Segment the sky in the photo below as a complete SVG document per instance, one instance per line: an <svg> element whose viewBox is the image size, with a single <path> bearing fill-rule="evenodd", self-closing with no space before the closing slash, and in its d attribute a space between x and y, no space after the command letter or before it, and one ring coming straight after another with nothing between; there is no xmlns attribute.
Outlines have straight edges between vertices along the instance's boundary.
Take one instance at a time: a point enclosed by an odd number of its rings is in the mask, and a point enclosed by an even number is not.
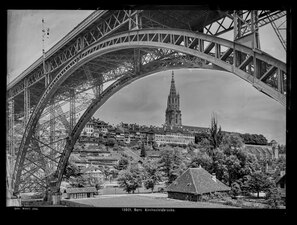
<svg viewBox="0 0 297 225"><path fill-rule="evenodd" d="M215 113L223 130L244 133L250 133L263 134L270 141L274 139L281 144L285 144L286 120L286 110L281 104L253 88L250 84L233 74L221 71L197 69L180 69L175 71L176 88L180 95L182 118L182 125L209 127L211 114ZM8 82L12 80L41 56L42 42L41 21L43 17L47 25L50 29L50 37L46 40L45 47L46 51L63 37L92 12L84 10L12 10L8 12L7 70L9 75ZM114 95L96 112L95 116L111 124L117 124L121 122L160 126L164 123L167 97L169 93L171 76L171 70L151 75L135 82L125 87ZM285 62L286 54L270 25L260 28L260 37L261 49L271 55ZM230 38L234 33L230 32L221 37Z"/></svg>

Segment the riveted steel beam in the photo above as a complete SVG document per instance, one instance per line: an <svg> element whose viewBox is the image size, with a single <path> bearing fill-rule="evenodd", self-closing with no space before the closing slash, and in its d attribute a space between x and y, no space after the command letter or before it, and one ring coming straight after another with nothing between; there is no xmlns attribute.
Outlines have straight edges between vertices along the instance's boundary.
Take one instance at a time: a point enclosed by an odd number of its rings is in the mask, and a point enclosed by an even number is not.
<svg viewBox="0 0 297 225"><path fill-rule="evenodd" d="M75 90L73 89L68 90L70 91L70 111L69 109L70 117L70 121L69 132L70 134L76 122L76 118L75 105Z"/></svg>
<svg viewBox="0 0 297 225"><path fill-rule="evenodd" d="M41 115L42 110L46 107L47 102L51 99L58 87L78 68L98 57L108 53L124 49L147 48L159 49L164 48L170 49L188 55L195 56L207 61L235 74L258 87L262 88L262 91L268 94L279 101L284 105L286 97L276 90L257 79L252 79L253 76L252 71L245 71L243 65L248 62L252 64L253 60L249 57L240 65L230 64L220 59L210 52L204 50L200 52L200 48L190 48L190 43L197 39L198 44L211 43L229 49L235 50L242 56L252 56L261 61L276 67L285 74L286 72L286 67L284 63L260 51L256 51L246 46L219 38L199 33L191 32L183 30L171 29L155 29L151 30L137 30L114 35L90 46L75 57L55 76L41 97L32 114L27 125L16 162L15 176L17 181L22 169L23 161L27 153L28 145L37 122ZM134 73L121 77L103 92L98 101L102 101L100 104L108 99L107 97L113 94L124 86L129 84L135 79L139 79L142 74L136 77ZM79 121L73 129L65 147L64 156L59 158L59 162L57 171L62 172L66 163L80 129L82 125ZM97 106L92 103L83 115L82 121L89 119L91 111L93 113ZM230 60L234 60L234 55L229 54ZM170 37L176 36L176 38L165 38L167 34ZM127 69L119 70L119 73L127 71ZM182 39L184 42L176 42L177 39ZM155 55L151 60L156 60ZM257 67L257 65L252 66Z"/></svg>
<svg viewBox="0 0 297 225"><path fill-rule="evenodd" d="M255 22L256 27L261 27L268 24L272 21L274 21L285 16L286 15L286 11L282 10L271 11L263 10L242 10L239 14L241 23L243 23L243 26L241 28L241 34L242 36L252 31L251 23ZM225 12L221 12L221 13L226 16L209 24L204 27L204 33L207 34L217 36L221 35L225 33L234 29L238 24L233 23L236 16L234 13L235 12L227 11ZM253 11L257 11L258 16L258 20L252 22L252 15Z"/></svg>

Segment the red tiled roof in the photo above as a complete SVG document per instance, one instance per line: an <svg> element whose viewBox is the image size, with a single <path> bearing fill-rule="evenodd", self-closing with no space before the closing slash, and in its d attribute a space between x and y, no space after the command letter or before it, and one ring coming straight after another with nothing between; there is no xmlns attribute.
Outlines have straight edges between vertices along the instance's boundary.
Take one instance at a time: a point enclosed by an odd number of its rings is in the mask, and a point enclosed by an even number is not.
<svg viewBox="0 0 297 225"><path fill-rule="evenodd" d="M171 184L167 187L167 191L170 192L179 192L184 193L201 194L219 191L229 191L230 189L231 188L220 182L217 178L215 182L212 178L212 175L202 168L189 168Z"/></svg>

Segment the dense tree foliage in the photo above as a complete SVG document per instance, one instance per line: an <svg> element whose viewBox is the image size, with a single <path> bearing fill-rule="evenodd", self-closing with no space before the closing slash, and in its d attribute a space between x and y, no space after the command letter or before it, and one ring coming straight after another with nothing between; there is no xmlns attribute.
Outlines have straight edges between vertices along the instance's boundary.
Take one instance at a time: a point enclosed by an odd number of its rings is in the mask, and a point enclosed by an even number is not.
<svg viewBox="0 0 297 225"><path fill-rule="evenodd" d="M140 155L140 157L145 158L147 154L146 151L146 149L143 141L141 148Z"/></svg>
<svg viewBox="0 0 297 225"><path fill-rule="evenodd" d="M261 134L250 134L246 133L244 134L236 134L236 136L239 136L244 144L263 145L267 145L268 143L267 139ZM211 134L204 132L195 134L195 143L199 143L203 141L205 139L209 140L213 139L214 140L210 143L214 146L218 146L215 144L216 142L214 138L215 136L219 130L217 126L216 124L215 126L216 121L214 118L214 121L211 126L214 127L209 131L213 132ZM220 132L223 134L219 137L225 136L225 135L228 136L228 133L225 132ZM281 152L285 151L285 146L280 146L279 149L282 149Z"/></svg>
<svg viewBox="0 0 297 225"><path fill-rule="evenodd" d="M160 180L161 182L161 174L158 167L157 163L154 161L147 161L143 164L144 170L143 179L144 185L146 189L151 189L153 193L153 191L155 186Z"/></svg>
<svg viewBox="0 0 297 225"><path fill-rule="evenodd" d="M279 190L279 189L274 186L270 187L272 188L269 188L266 194L267 203L269 206L269 208L278 208L281 204L282 203L281 194Z"/></svg>
<svg viewBox="0 0 297 225"><path fill-rule="evenodd" d="M237 149L242 147L244 143L243 142L242 138L239 135L235 134L225 134L222 139L222 143L221 143L223 148L226 149L230 149L235 148Z"/></svg>
<svg viewBox="0 0 297 225"><path fill-rule="evenodd" d="M279 154L286 154L286 145L279 145L277 146L278 148Z"/></svg>
<svg viewBox="0 0 297 225"><path fill-rule="evenodd" d="M130 193L130 192L134 193L137 188L142 186L142 176L141 172L137 166L133 166L131 165L125 170L120 171L119 173L118 182L121 188L122 187L126 192Z"/></svg>
<svg viewBox="0 0 297 225"><path fill-rule="evenodd" d="M114 138L108 138L106 142L106 146L108 146L112 147L116 145L117 143L116 139Z"/></svg>
<svg viewBox="0 0 297 225"><path fill-rule="evenodd" d="M188 167L197 167L200 165L210 173L215 173L218 179L224 183L228 185L233 189L233 193L241 193L242 189L245 191L245 187L247 178L250 175L254 172L261 169L261 167L254 156L246 153L243 148L243 140L239 135L235 134L225 133L222 137L220 144L217 148L210 151L213 147L207 139L199 143L198 151L196 151L196 154L191 154L190 157L191 158Z"/></svg>
<svg viewBox="0 0 297 225"><path fill-rule="evenodd" d="M162 150L161 149L159 164L159 168L161 172L162 172L165 179L167 185L171 184L180 174L182 168L182 157L180 151L168 147Z"/></svg>
<svg viewBox="0 0 297 225"><path fill-rule="evenodd" d="M200 132L202 133L195 133L194 137L195 135L195 143L199 143L204 139L209 139L210 137L210 135L209 134L205 132Z"/></svg>
<svg viewBox="0 0 297 225"><path fill-rule="evenodd" d="M250 175L248 180L247 181L246 186L251 193L257 193L257 197L259 197L259 193L262 192L267 192L273 185L273 183L269 180L267 175L264 173L260 171L256 171Z"/></svg>
<svg viewBox="0 0 297 225"><path fill-rule="evenodd" d="M263 145L267 145L268 143L267 139L261 134L250 134L246 133L244 134L240 134L240 137L244 140L242 141L246 144Z"/></svg>
<svg viewBox="0 0 297 225"><path fill-rule="evenodd" d="M218 123L216 118L213 114L211 120L210 134L210 136L209 138L210 144L212 148L212 150L218 148L221 143L223 138L223 134L220 126L218 126Z"/></svg>
<svg viewBox="0 0 297 225"><path fill-rule="evenodd" d="M73 161L71 158L70 158L67 163L66 167L64 171L63 177L67 179L67 180L71 177L77 177L81 175L80 171L78 167Z"/></svg>
<svg viewBox="0 0 297 225"><path fill-rule="evenodd" d="M118 170L123 170L127 169L127 168L129 164L129 159L128 161L127 157L121 157L117 164L113 167Z"/></svg>
<svg viewBox="0 0 297 225"><path fill-rule="evenodd" d="M190 160L190 162L188 166L190 168L196 168L200 166L207 170L207 171L211 171L212 167L212 163L213 163L212 159L206 152L198 151L198 152L194 154Z"/></svg>

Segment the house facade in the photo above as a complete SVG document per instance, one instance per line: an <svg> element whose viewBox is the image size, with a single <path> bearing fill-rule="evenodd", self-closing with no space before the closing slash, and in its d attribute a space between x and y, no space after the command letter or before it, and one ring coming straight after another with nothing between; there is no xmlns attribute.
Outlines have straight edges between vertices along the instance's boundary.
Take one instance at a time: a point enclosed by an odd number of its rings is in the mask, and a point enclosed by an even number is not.
<svg viewBox="0 0 297 225"><path fill-rule="evenodd" d="M81 188L66 188L67 198L70 199L86 198L90 198L94 197L95 194L97 194L97 189L94 187L85 187Z"/></svg>
<svg viewBox="0 0 297 225"><path fill-rule="evenodd" d="M159 146L163 144L172 144L187 145L195 142L195 138L194 136L190 134L174 133L170 133L166 134L155 134L155 136L154 140L157 144Z"/></svg>

